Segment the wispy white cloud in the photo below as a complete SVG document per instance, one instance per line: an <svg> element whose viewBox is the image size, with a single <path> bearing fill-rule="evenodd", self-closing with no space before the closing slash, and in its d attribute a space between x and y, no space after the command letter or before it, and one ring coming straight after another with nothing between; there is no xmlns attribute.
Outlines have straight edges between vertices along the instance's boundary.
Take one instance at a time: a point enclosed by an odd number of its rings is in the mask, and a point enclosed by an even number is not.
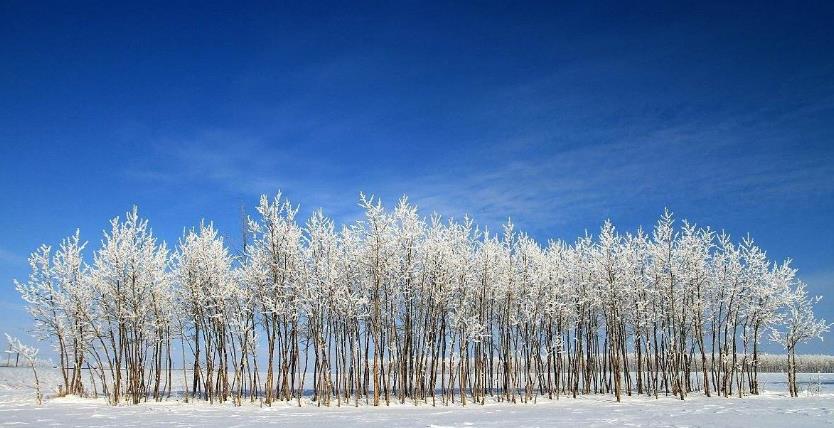
<svg viewBox="0 0 834 428"><path fill-rule="evenodd" d="M11 265L21 265L26 263L26 258L3 248L0 248L0 263Z"/></svg>
<svg viewBox="0 0 834 428"><path fill-rule="evenodd" d="M707 131L698 134L686 129L661 131L632 140L558 150L496 163L483 168L476 164L457 168L449 164L449 170L409 180L400 186L409 189L415 200L428 209L442 212L475 214L492 222L500 221L508 216L521 217L530 223L556 225L593 213L609 212L618 208L642 206L648 204L659 210L665 205L682 199L719 205L728 201L737 206L787 202L834 193L834 165L823 158L813 159L802 158L783 151L754 151L734 155L721 137L721 132Z"/></svg>
<svg viewBox="0 0 834 428"><path fill-rule="evenodd" d="M598 132L600 143L550 147L551 136L534 131L507 138L521 145L506 145L503 140L487 142L477 148L482 154L466 159L455 158L422 160L423 167L393 173L380 158L342 160L323 152L294 145L268 144L266 138L245 137L231 132L213 131L185 141L168 140L158 146L158 157L166 161L131 169L131 177L155 183L182 186L194 182L249 197L282 189L310 209L321 206L338 215L356 215L355 199L359 191L384 195L390 200L405 193L424 210L457 216L469 214L484 222L497 223L509 217L520 218L531 224L560 224L590 213L596 214L621 207L652 203L658 208L681 197L691 201L784 201L834 192L834 164L823 158L804 158L789 150L775 149L751 150L739 153L732 149L739 134L752 139L756 134L741 129L744 118L734 117L708 127L695 123L636 130L628 134L616 128ZM789 138L781 134L769 138Z"/></svg>
<svg viewBox="0 0 834 428"><path fill-rule="evenodd" d="M834 295L830 295L833 290L834 292L834 270L822 270L806 274L800 271L799 274L800 278L811 286L813 290L820 292L825 292L828 299L834 299ZM826 305L833 308L831 301L826 301Z"/></svg>
<svg viewBox="0 0 834 428"><path fill-rule="evenodd" d="M826 140L826 136L791 125L831 110L834 104L832 96L806 97L774 91L765 102L757 98L725 106L711 91L699 91L693 99L684 91L668 96L651 87L651 77L618 86L616 69L632 77L660 56L675 53L671 44L668 51L656 50L652 57L612 55L571 62L548 74L479 92L474 99L449 101L457 126L477 127L458 142L455 135L441 134L424 145L434 153L406 163L389 160L392 150L379 153L379 138L400 134L367 131L391 128L384 105L373 105L356 112L339 107L323 114L317 89L278 102L269 108L269 115L280 119L247 132L223 129L206 130L186 138L158 138L153 161L131 166L128 173L134 179L170 186L202 185L245 197L282 190L309 208L323 207L336 217L356 215L355 199L359 191L380 194L390 201L406 192L423 210L458 216L468 213L483 221L495 224L511 216L533 224L555 225L592 213L591 219L619 209L647 206L657 210L682 198L693 203L734 204L786 203L804 198L834 193L834 161L829 155L811 156L800 146ZM355 65L363 59L347 56L288 77L314 81L325 87L364 67ZM355 139L357 128L379 137L373 144L360 143L354 152L349 146ZM245 91L255 91L263 84L256 75L240 79ZM698 69L686 78L692 81L709 81L711 69ZM817 79L825 70L805 70L793 79ZM413 137L409 142L434 138L432 133Z"/></svg>

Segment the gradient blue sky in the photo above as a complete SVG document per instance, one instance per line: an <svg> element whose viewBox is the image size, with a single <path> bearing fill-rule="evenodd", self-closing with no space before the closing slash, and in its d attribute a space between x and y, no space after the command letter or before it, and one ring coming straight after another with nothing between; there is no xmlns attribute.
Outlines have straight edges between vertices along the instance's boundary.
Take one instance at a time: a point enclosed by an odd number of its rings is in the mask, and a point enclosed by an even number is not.
<svg viewBox="0 0 834 428"><path fill-rule="evenodd" d="M0 9L0 330L21 334L29 323L10 281L27 276L26 256L41 243L55 243L78 228L95 247L108 219L138 204L158 235L170 243L202 218L214 220L234 246L239 240L239 209L256 203L258 195L281 189L307 213L319 206L342 223L357 218L359 191L380 195L390 204L404 192L425 211L460 217L466 212L493 228L508 217L541 240L553 237L571 240L609 217L625 230L652 224L666 205L682 217L742 236L749 233L776 259L791 257L814 293L825 295L819 313L834 321L834 17L832 3L691 5L598 3L592 5L480 3L474 7L420 3L327 5L311 9L287 4L236 2L223 5L171 2L130 6L118 3L2 1ZM834 353L834 338L804 350Z"/></svg>

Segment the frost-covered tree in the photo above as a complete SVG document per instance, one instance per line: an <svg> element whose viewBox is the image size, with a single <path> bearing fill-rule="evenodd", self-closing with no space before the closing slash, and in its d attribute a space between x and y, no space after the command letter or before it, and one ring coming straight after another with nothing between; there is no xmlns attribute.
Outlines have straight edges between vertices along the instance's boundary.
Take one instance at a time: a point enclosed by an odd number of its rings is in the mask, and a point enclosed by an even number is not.
<svg viewBox="0 0 834 428"><path fill-rule="evenodd" d="M42 339L54 339L60 360L60 366L65 388L68 393L79 394L83 392L81 369L84 362L85 346L90 340L89 333L85 326L88 317L90 297L88 284L85 277L87 268L83 260L82 253L86 243L80 242L80 234L77 230L74 235L64 239L53 256L50 246L44 245L30 256L29 263L32 270L26 283L15 282L16 288L26 302L28 310L35 322L35 334Z"/></svg>
<svg viewBox="0 0 834 428"><path fill-rule="evenodd" d="M40 390L40 384L36 368L37 360L37 356L39 352L37 348L23 344L18 338L10 336L9 334L5 333L6 338L9 345L9 350L23 357L26 362L32 369L35 382L36 396L37 405L41 405L43 401L43 396Z"/></svg>
<svg viewBox="0 0 834 428"><path fill-rule="evenodd" d="M796 282L791 290L785 298L784 312L784 328L772 328L771 333L771 339L783 346L788 355L788 373L789 393L794 397L798 395L798 389L796 377L796 346L816 338L822 339L822 335L828 331L831 325L824 320L817 318L813 312L813 305L821 300L821 296L813 297L808 296L806 286L803 282Z"/></svg>
<svg viewBox="0 0 834 428"><path fill-rule="evenodd" d="M95 306L94 323L104 355L107 359L112 381L111 399L115 404L121 400L122 392L135 404L146 396L145 371L150 365L146 359L146 346L154 346L154 354L161 353L163 345L170 348L170 336L166 337L167 325L172 321L164 310L170 291L170 283L167 271L168 250L164 243L159 244L148 226L148 221L139 217L138 209L135 207L125 215L124 222L117 217L110 221L111 231L105 233L99 250L95 253L91 276Z"/></svg>
<svg viewBox="0 0 834 428"><path fill-rule="evenodd" d="M265 401L268 405L276 398L288 400L295 394L296 378L299 359L298 339L300 315L298 306L301 272L303 264L301 246L302 231L295 220L298 208L293 206L278 193L271 201L263 195L257 208L259 218L247 221L252 243L248 247L244 267L244 280L250 282L258 302L267 343L267 369L264 387ZM275 356L278 351L280 372L277 383L274 376Z"/></svg>
<svg viewBox="0 0 834 428"><path fill-rule="evenodd" d="M241 296L231 271L232 258L213 225L202 223L198 230L189 230L181 240L173 257L173 270L176 283L176 299L184 319L181 324L185 328L194 361L193 370L192 391L203 395L204 399L213 401L216 397L223 401L228 398L231 386L228 371L230 365L236 368L236 362L230 357L233 324L236 320L239 327L241 320L236 314L242 307L237 305Z"/></svg>

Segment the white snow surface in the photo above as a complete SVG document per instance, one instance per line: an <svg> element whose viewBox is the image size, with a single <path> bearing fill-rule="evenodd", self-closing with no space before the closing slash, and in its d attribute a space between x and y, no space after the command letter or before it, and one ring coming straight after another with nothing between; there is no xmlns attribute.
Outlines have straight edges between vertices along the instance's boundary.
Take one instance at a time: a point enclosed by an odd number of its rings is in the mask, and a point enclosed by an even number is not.
<svg viewBox="0 0 834 428"><path fill-rule="evenodd" d="M0 426L95 426L99 427L164 426L206 426L229 427L266 425L323 427L527 427L568 426L575 427L618 426L792 427L834 426L834 374L820 374L821 393L804 393L798 398L787 397L784 374L762 374L765 393L759 396L740 398L708 398L693 393L685 402L674 398L625 397L619 404L609 395L584 396L576 399L563 397L557 401L539 398L536 404L513 404L490 402L484 405L457 405L433 407L429 404L393 404L389 407L360 406L319 407L313 402L303 401L300 408L296 402L273 404L272 408L248 402L239 407L195 401L187 403L174 399L159 403L150 402L137 405L109 406L104 399L69 397L55 398L55 391L60 381L57 369L40 368L41 387L47 398L42 406L36 405L31 368L0 368ZM818 374L804 374L799 377L802 387L817 383Z"/></svg>

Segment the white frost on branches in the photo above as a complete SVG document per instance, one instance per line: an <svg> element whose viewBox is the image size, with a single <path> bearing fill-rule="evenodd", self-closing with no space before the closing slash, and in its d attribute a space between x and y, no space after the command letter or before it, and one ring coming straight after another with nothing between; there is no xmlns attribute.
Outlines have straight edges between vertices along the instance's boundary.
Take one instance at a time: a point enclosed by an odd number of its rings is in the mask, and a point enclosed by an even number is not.
<svg viewBox="0 0 834 428"><path fill-rule="evenodd" d="M831 325L814 317L814 303L788 261L775 262L749 237L736 242L727 234L677 218L666 209L651 230L621 231L608 219L596 235L588 233L572 242L552 240L543 245L507 221L497 234L477 226L471 218L446 219L436 214L425 217L404 197L390 210L376 197L360 195L361 220L339 227L319 209L303 224L296 219L299 209L280 194L261 197L254 216L245 219L241 248L232 251L212 222L185 231L174 251L158 241L136 208L112 221L88 267L78 232L63 241L56 252L44 245L30 256L31 273L26 283L15 282L33 318L36 336L55 342L69 394L97 394L98 387L113 403L170 397L174 347L181 347L185 396L223 402L298 400L311 388L316 404L401 401L483 402L486 395L513 402L570 394L674 394L682 399L694 391L725 396L757 393L761 337L780 343L794 362L796 346L825 334ZM79 377L84 364L93 369L90 385ZM795 394L795 363L788 364L791 393Z"/></svg>

